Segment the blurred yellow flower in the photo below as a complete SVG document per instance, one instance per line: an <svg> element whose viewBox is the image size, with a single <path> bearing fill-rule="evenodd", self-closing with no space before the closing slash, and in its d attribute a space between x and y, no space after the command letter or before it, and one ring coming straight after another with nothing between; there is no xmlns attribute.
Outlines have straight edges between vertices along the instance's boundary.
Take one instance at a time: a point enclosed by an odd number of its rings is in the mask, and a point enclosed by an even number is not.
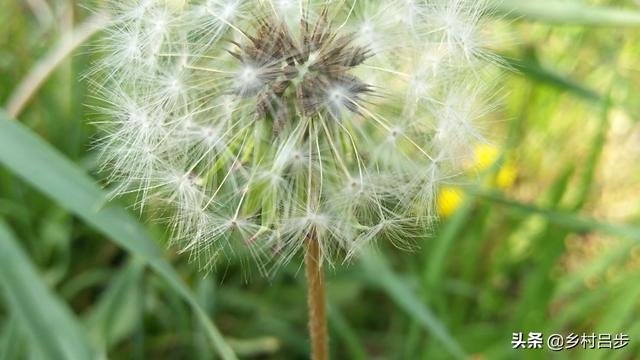
<svg viewBox="0 0 640 360"><path fill-rule="evenodd" d="M517 169L513 164L509 163L505 163L499 170L496 176L495 181L495 185L500 189L506 189L511 187L515 182L517 175Z"/></svg>
<svg viewBox="0 0 640 360"><path fill-rule="evenodd" d="M437 200L439 215L446 218L450 216L460 207L463 202L464 198L463 199L464 193L460 188L452 186L443 186L439 191L438 202Z"/></svg>
<svg viewBox="0 0 640 360"><path fill-rule="evenodd" d="M463 203L464 199L464 192L461 188L453 186L444 186L439 190L438 201L437 200L439 215L444 218L451 216ZM467 166L470 171L481 173L494 165L500 156L500 150L495 146L488 144L480 144L475 147L473 161ZM490 179L485 184L492 187L496 187L500 189L508 189L513 185L517 177L517 169L510 160L505 160L497 171L496 175Z"/></svg>
<svg viewBox="0 0 640 360"><path fill-rule="evenodd" d="M475 147L475 153L473 158L475 162L472 164L472 168L479 172L481 172L487 169L495 163L498 158L500 154L498 148L492 145L488 144L480 144Z"/></svg>

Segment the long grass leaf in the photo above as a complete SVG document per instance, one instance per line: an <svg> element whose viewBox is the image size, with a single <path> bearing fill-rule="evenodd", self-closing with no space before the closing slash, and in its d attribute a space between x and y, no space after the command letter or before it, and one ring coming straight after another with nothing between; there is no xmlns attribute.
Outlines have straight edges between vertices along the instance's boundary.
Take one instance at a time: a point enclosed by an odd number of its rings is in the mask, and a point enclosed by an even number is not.
<svg viewBox="0 0 640 360"><path fill-rule="evenodd" d="M554 87L562 91L566 91L590 102L599 103L603 98L601 94L567 77L567 76L545 67L531 59L518 59L507 56L501 56L502 61L507 65L523 75L540 82Z"/></svg>
<svg viewBox="0 0 640 360"><path fill-rule="evenodd" d="M436 283L442 279L445 268L446 258L453 246L456 239L467 224L474 205L467 201L453 216L442 228L438 235L430 245L430 250L427 254L427 258L425 261L425 270L424 275L425 283L428 287L428 290L434 290Z"/></svg>
<svg viewBox="0 0 640 360"><path fill-rule="evenodd" d="M349 354L349 358L353 360L365 360L369 358L365 349L354 330L347 322L339 308L332 304L330 304L328 308L328 313L331 327L342 340Z"/></svg>
<svg viewBox="0 0 640 360"><path fill-rule="evenodd" d="M7 102L5 106L10 117L17 117L37 91L58 65L74 50L97 32L101 30L107 25L108 19L105 14L95 14L71 32L63 35L58 45L34 66L32 70L20 84L16 88Z"/></svg>
<svg viewBox="0 0 640 360"><path fill-rule="evenodd" d="M498 204L510 207L515 213L532 214L538 214L544 217L549 222L576 232L582 232L593 231L615 236L625 237L636 241L640 241L640 227L631 225L619 224L614 224L594 219L565 211L561 211L542 208L510 199L496 192L473 189L469 191L483 199Z"/></svg>
<svg viewBox="0 0 640 360"><path fill-rule="evenodd" d="M91 178L44 141L18 122L12 121L4 114L0 112L0 162L12 172L68 210L78 216L132 254L142 259L161 276L189 303L197 317L203 324L209 338L221 357L225 359L236 359L235 354L200 305L191 291L173 268L162 256L162 251L136 220L121 207L106 203L106 195Z"/></svg>
<svg viewBox="0 0 640 360"><path fill-rule="evenodd" d="M22 339L20 336L19 331L17 327L17 321L15 320L15 316L10 316L5 320L2 333L0 335L0 360L6 360L15 359L20 357L19 351L22 344Z"/></svg>
<svg viewBox="0 0 640 360"><path fill-rule="evenodd" d="M495 9L500 13L510 17L521 18L555 24L564 25L618 26L640 26L640 12L605 6L599 6L589 5L579 1L539 0L534 1L528 0L491 0Z"/></svg>
<svg viewBox="0 0 640 360"><path fill-rule="evenodd" d="M449 332L444 325L418 297L410 288L405 281L394 273L384 259L379 255L372 253L365 253L360 257L360 262L372 282L384 290L395 303L410 316L415 319L446 348L449 353L457 358L465 358L465 353L462 348Z"/></svg>
<svg viewBox="0 0 640 360"><path fill-rule="evenodd" d="M5 298L11 311L19 322L20 326L30 338L29 348L34 350L41 357L52 359L76 359L81 360L97 358L96 357L82 326L68 307L43 282L40 275L6 225L0 220L0 283Z"/></svg>
<svg viewBox="0 0 640 360"><path fill-rule="evenodd" d="M87 316L85 322L95 343L99 343L107 348L131 334L142 319L140 312L142 300L141 285L144 268L143 264L134 258L127 263L115 276L97 304Z"/></svg>

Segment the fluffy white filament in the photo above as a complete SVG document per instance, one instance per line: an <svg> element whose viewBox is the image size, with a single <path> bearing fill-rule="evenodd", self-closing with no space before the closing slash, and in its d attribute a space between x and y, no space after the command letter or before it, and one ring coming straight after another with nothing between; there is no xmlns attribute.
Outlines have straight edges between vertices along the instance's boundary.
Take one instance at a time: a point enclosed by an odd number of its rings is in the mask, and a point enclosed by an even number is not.
<svg viewBox="0 0 640 360"><path fill-rule="evenodd" d="M322 254L328 261L355 256L361 248L375 239L386 239L403 248L411 245L410 239L424 233L436 216L433 209L439 184L460 172L474 145L485 140L477 125L487 111L485 94L487 87L480 74L494 59L482 30L487 8L482 0L401 0L379 1L355 0L213 0L184 2L177 0L116 0L109 6L115 20L95 48L104 55L91 72L102 104L102 137L99 142L103 161L118 194L136 193L139 206L167 209L174 241L206 267L215 263L217 254L247 248L260 259L274 259L277 265L289 261L301 248L307 235L313 230L321 243ZM297 109L289 109L288 120L278 132L256 109L256 95L269 84L273 64L243 63L230 54L236 44L246 43L255 33L257 22L280 18L294 38L299 35L302 17L312 25L326 7L331 28L340 35L353 34L354 43L369 50L371 56L350 73L372 88L370 95L363 96L347 86L337 85L322 90L322 99L313 99L323 111L309 119ZM298 64L293 85L312 72L316 54L310 54L308 64Z"/></svg>

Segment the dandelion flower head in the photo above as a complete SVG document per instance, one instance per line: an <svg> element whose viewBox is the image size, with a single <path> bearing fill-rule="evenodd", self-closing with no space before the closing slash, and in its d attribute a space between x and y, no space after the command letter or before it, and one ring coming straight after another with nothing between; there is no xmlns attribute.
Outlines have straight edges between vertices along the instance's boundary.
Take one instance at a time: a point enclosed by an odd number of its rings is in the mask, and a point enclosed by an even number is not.
<svg viewBox="0 0 640 360"><path fill-rule="evenodd" d="M425 233L436 218L437 191L440 184L457 175L473 152L474 145L485 141L478 121L488 112L482 70L494 60L482 28L487 5L482 1L452 0L217 0L195 1L163 0L131 0L109 4L112 23L96 47L104 55L91 72L101 104L103 137L98 141L104 166L117 194L134 193L141 208L152 208L167 216L173 241L207 268L223 253L246 248L265 264L284 264L298 253L310 235L317 239L326 262L351 258L372 240L386 239L403 248L411 245L410 239Z"/></svg>

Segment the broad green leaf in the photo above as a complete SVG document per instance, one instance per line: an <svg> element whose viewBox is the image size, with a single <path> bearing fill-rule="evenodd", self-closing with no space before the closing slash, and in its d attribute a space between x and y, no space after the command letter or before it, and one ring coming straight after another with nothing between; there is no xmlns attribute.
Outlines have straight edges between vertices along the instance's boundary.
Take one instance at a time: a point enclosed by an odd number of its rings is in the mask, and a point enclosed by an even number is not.
<svg viewBox="0 0 640 360"><path fill-rule="evenodd" d="M82 327L70 309L42 282L40 274L22 249L6 225L0 221L0 280L3 296L7 303L9 308L23 330L31 339L29 348L34 350L40 357L63 360L70 359L86 360L97 358Z"/></svg>
<svg viewBox="0 0 640 360"><path fill-rule="evenodd" d="M564 25L586 25L609 26L640 26L640 12L605 6L599 6L589 5L581 1L569 0L490 0L494 8L500 13L507 16Z"/></svg>
<svg viewBox="0 0 640 360"><path fill-rule="evenodd" d="M236 357L231 348L224 340L219 331L199 304L194 295L177 273L162 256L162 251L146 232L144 228L123 209L106 201L106 195L91 178L52 147L19 123L8 118L6 114L0 112L0 162L16 175L101 232L130 253L145 261L152 269L166 280L189 304L204 327L207 335L220 356L225 359L235 359Z"/></svg>
<svg viewBox="0 0 640 360"><path fill-rule="evenodd" d="M448 352L456 358L465 358L465 352L440 321L409 287L404 280L393 272L381 255L369 252L363 254L360 258L360 262L372 282L384 290L395 303L410 316L416 320L445 347Z"/></svg>

